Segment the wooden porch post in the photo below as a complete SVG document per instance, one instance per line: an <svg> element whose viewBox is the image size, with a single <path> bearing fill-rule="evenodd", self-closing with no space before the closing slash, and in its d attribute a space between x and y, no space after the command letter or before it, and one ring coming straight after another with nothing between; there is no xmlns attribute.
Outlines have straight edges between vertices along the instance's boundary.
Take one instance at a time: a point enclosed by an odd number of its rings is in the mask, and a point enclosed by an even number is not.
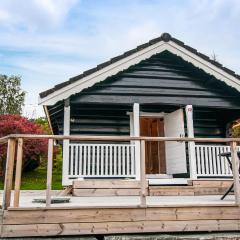
<svg viewBox="0 0 240 240"><path fill-rule="evenodd" d="M146 205L146 186L147 188L146 184L146 180L145 163L145 141L143 140L141 140L141 156L140 154L141 161L140 165L141 175L141 190L140 203L141 207L145 207Z"/></svg>
<svg viewBox="0 0 240 240"><path fill-rule="evenodd" d="M15 154L16 140L14 139L9 139L8 142L7 157L6 161L5 176L4 186L3 205L3 209L5 210L10 206L11 198L11 194L13 177L13 173Z"/></svg>
<svg viewBox="0 0 240 240"><path fill-rule="evenodd" d="M134 103L133 108L133 121L134 137L139 137L140 135L140 127L139 110L139 105L138 103ZM135 141L135 159L136 165L135 163L136 169L136 180L140 180L141 176L140 167L140 141Z"/></svg>
<svg viewBox="0 0 240 240"><path fill-rule="evenodd" d="M50 207L51 205L51 196L52 180L52 173L53 157L53 139L49 139L48 142L48 154L47 171L47 181L46 198L46 207Z"/></svg>
<svg viewBox="0 0 240 240"><path fill-rule="evenodd" d="M233 173L234 187L235 203L238 205L240 205L240 190L239 173L239 160L237 152L237 143L235 142L231 142L231 151L232 169Z"/></svg>
<svg viewBox="0 0 240 240"><path fill-rule="evenodd" d="M197 179L196 162L195 147L195 143L193 142L188 142L188 149L189 161L189 165L190 175L191 179ZM194 134L193 117L193 109L192 105L187 105L185 108L186 115L187 129L187 133L189 138L194 138Z"/></svg>
<svg viewBox="0 0 240 240"><path fill-rule="evenodd" d="M62 175L62 184L66 186L69 185L68 177L69 159L69 140L65 140L67 139L63 140L63 158ZM70 100L68 99L66 99L64 103L64 125L63 134L66 135L70 135Z"/></svg>
<svg viewBox="0 0 240 240"><path fill-rule="evenodd" d="M23 139L21 138L18 139L17 150L17 157L16 166L15 181L14 198L13 206L15 207L19 207L19 201L20 193L21 181L22 169L22 165L23 147Z"/></svg>

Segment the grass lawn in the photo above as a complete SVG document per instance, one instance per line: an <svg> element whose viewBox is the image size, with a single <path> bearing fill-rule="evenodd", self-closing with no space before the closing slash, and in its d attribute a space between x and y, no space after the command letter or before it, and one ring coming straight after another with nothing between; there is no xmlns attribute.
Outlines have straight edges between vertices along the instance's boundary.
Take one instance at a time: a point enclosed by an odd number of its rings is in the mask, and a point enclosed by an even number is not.
<svg viewBox="0 0 240 240"><path fill-rule="evenodd" d="M23 173L22 177L21 190L42 190L46 189L46 181L47 175L46 166L41 166L31 172ZM62 176L61 167L58 167L53 169L52 182L52 189L55 190L59 190L63 189L61 181L62 181ZM3 189L3 183L1 180L0 185L0 189ZM13 184L14 186L14 181Z"/></svg>

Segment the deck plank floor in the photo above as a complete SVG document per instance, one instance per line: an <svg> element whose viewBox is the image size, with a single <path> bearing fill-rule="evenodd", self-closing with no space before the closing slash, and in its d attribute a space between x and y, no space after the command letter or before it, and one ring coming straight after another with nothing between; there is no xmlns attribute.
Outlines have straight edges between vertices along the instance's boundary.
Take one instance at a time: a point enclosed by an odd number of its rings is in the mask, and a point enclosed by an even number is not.
<svg viewBox="0 0 240 240"><path fill-rule="evenodd" d="M201 196L149 196L146 198L147 206L151 207L158 206L156 207L179 206L217 206L234 205L234 196L232 195L227 196L224 200L220 200L221 195L205 195ZM52 204L51 207L93 207L97 206L102 207L114 207L135 206L140 204L140 197L136 196L118 196L96 197L82 197L68 196L65 198L70 198L70 203L60 203ZM21 191L19 207L45 207L45 203L32 203L33 199L45 199L45 191ZM58 195L59 191L53 191L53 197ZM2 199L1 194L0 192L0 199ZM12 201L13 199L13 191L12 193Z"/></svg>

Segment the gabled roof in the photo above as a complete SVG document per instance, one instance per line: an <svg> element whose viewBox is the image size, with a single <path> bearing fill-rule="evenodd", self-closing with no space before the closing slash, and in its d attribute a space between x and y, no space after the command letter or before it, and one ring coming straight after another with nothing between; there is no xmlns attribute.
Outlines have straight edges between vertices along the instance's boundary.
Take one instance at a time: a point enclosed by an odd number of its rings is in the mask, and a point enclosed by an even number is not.
<svg viewBox="0 0 240 240"><path fill-rule="evenodd" d="M40 93L39 104L44 105L52 105L61 100L69 98L72 95L80 92L84 89L92 86L96 83L104 80L108 77L116 74L121 71L126 69L131 66L136 64L143 60L148 58L155 54L160 53L166 50L182 58L186 61L191 62L195 66L214 76L218 79L225 82L228 85L236 89L240 92L240 75L238 75L233 71L223 66L216 61L212 60L207 56L199 52L195 49L174 38L168 33L164 33L159 37L151 40L147 43L140 45L134 49L130 50L103 63L94 68L88 70L77 76L71 78L67 81L59 84L48 90Z"/></svg>

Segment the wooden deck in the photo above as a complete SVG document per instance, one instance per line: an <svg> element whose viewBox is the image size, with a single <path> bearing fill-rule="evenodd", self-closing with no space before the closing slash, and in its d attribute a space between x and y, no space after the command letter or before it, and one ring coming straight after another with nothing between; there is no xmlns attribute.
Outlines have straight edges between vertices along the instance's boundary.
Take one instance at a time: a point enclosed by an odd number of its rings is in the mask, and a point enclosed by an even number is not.
<svg viewBox="0 0 240 240"><path fill-rule="evenodd" d="M6 170L3 197L0 196L2 209L0 219L0 237L9 237L46 236L81 235L90 235L130 233L198 232L229 231L240 231L240 201L239 164L236 144L240 139L219 139L183 138L162 138L102 137L61 136L12 135L5 138L0 139L0 143L8 141L8 146ZM82 140L131 141L138 141L140 145L140 182L132 182L133 186L130 188L129 182L126 187L122 181L119 189L127 189L130 193L125 196L109 196L100 197L90 193L90 197L85 197L82 195L79 197L70 196L70 203L60 204L51 204L51 199L56 193L51 190L53 153L53 139L59 140L62 139ZM145 141L192 141L205 142L209 141L222 142L230 142L232 155L234 188L235 194L227 196L222 202L219 195L208 195L196 196L199 194L194 194L190 196L179 194L175 194L175 196L162 196L165 194L151 194L148 196L150 190L147 183L145 173ZM47 182L46 191L32 192L28 192L20 191L21 181L21 167L22 161L23 139L38 139L40 138L47 138L49 142L47 173ZM46 204L32 203L33 198L42 198L46 199ZM100 188L99 192L103 191L104 187L103 181L99 186L92 186L97 189ZM14 169L16 165L14 191L11 191L13 183ZM216 189L228 187L222 183L217 183ZM137 195L131 194L132 189L136 189ZM17 144L17 156L15 165L15 152ZM201 184L196 186L196 189L201 189ZM210 186L202 186L203 189ZM184 187L179 186L179 190ZM79 188L84 187L80 184ZM193 183L192 187L195 188Z"/></svg>
<svg viewBox="0 0 240 240"><path fill-rule="evenodd" d="M140 198L135 196L123 197L71 197L71 202L68 204L52 204L52 207L48 208L43 204L32 203L32 199L38 197L43 197L43 191L33 196L23 192L22 195L19 208L10 207L9 209L2 212L2 220L1 237L49 236L68 235L86 235L127 233L174 232L190 232L195 231L199 232L226 231L240 231L240 208L235 205L234 200L234 196L228 196L225 201L220 201L220 196L215 195L207 196L187 196L147 197L146 202L146 207L140 207Z"/></svg>

